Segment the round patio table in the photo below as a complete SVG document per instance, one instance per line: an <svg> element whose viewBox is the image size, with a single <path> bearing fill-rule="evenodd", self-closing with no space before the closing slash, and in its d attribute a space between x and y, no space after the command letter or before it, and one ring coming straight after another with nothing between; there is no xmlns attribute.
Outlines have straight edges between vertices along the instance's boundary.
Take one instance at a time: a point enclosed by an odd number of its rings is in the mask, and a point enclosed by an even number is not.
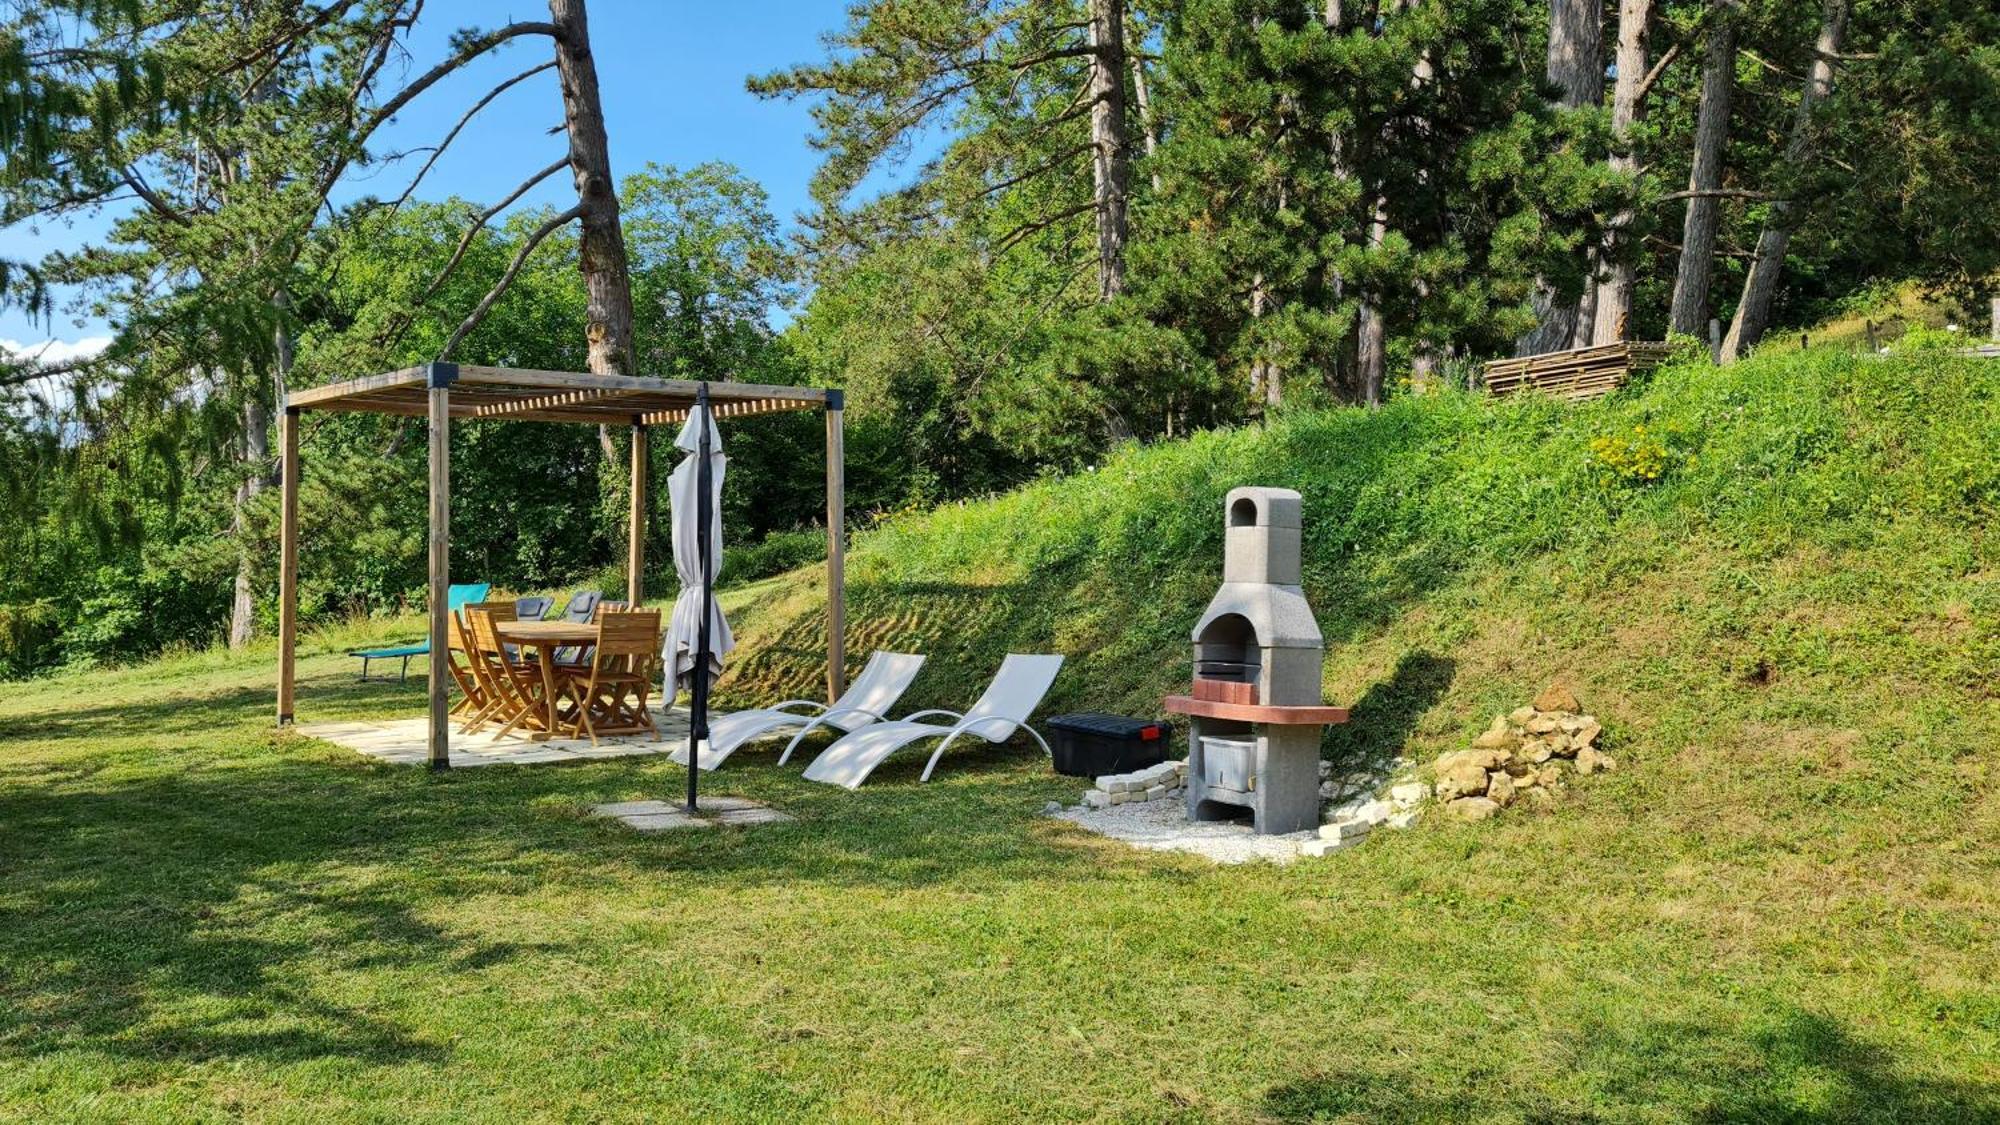
<svg viewBox="0 0 2000 1125"><path fill-rule="evenodd" d="M528 621L496 624L495 631L502 641L536 649L543 688L541 700L544 709L543 730L534 734L535 740L545 740L552 737L557 728L557 694L555 688L555 653L560 648L595 644L599 637L598 625L560 621Z"/></svg>

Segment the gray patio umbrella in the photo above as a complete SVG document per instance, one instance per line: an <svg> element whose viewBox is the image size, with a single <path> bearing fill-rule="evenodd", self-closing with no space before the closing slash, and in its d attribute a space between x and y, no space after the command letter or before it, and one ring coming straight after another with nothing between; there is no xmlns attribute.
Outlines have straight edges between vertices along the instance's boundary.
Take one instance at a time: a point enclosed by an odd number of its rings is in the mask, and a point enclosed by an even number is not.
<svg viewBox="0 0 2000 1125"><path fill-rule="evenodd" d="M663 699L670 704L684 679L693 693L689 749L688 805L691 812L696 805L699 748L706 739L709 686L723 668L723 657L735 647L730 628L714 599L712 585L719 570L722 553L720 495L727 463L708 403L706 382L698 390L697 402L675 443L689 454L669 477L672 550L681 585L666 633L663 656Z"/></svg>

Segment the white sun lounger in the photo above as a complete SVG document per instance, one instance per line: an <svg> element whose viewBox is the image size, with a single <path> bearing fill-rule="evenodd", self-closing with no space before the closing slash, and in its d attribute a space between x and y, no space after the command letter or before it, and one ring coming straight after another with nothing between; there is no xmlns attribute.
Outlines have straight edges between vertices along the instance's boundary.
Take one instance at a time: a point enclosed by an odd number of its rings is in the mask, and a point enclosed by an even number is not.
<svg viewBox="0 0 2000 1125"><path fill-rule="evenodd" d="M919 711L900 720L874 723L842 737L818 755L802 774L805 778L855 789L897 749L927 738L941 738L920 779L929 779L942 754L961 734L974 734L994 744L1005 742L1017 729L1026 731L1048 752L1048 744L1025 723L1050 687L1064 659L1059 655L1033 655L1008 654L986 692L964 714L943 710ZM954 722L945 724L916 721L931 716L949 716Z"/></svg>
<svg viewBox="0 0 2000 1125"><path fill-rule="evenodd" d="M709 737L701 749L699 763L703 770L714 770L735 751L747 743L779 735L791 728L804 726L801 735L824 724L850 732L881 719L900 700L926 659L922 655L876 651L847 691L831 706L804 700L788 700L767 708L738 711L718 716L710 722ZM670 753L670 759L684 766L688 763L685 743ZM794 712L790 708L811 708L817 711Z"/></svg>

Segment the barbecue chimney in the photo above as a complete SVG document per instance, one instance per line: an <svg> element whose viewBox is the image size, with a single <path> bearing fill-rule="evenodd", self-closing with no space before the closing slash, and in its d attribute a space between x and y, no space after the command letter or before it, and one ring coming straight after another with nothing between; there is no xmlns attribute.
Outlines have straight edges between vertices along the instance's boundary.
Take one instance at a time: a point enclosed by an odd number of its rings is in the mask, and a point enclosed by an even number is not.
<svg viewBox="0 0 2000 1125"><path fill-rule="evenodd" d="M1301 587L1302 501L1297 491L1240 486L1225 499L1225 553L1223 582L1194 630L1193 696L1169 698L1167 708L1192 716L1186 806L1191 820L1214 820L1240 816L1247 808L1258 833L1279 834L1315 828L1319 822L1318 763L1321 725L1346 720L1346 709L1321 706L1324 641Z"/></svg>

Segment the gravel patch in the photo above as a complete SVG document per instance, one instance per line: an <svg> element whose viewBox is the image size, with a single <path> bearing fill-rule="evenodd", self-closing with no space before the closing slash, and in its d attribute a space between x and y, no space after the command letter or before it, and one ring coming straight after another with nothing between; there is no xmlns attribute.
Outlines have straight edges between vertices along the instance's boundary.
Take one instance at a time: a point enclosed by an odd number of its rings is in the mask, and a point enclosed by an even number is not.
<svg viewBox="0 0 2000 1125"><path fill-rule="evenodd" d="M1286 864L1300 857L1300 846L1317 838L1313 831L1263 837L1254 833L1248 823L1189 821L1181 801L1145 801L1112 805L1102 808L1073 807L1049 814L1097 834L1149 850L1178 851L1198 855L1223 864L1238 864L1260 859Z"/></svg>

